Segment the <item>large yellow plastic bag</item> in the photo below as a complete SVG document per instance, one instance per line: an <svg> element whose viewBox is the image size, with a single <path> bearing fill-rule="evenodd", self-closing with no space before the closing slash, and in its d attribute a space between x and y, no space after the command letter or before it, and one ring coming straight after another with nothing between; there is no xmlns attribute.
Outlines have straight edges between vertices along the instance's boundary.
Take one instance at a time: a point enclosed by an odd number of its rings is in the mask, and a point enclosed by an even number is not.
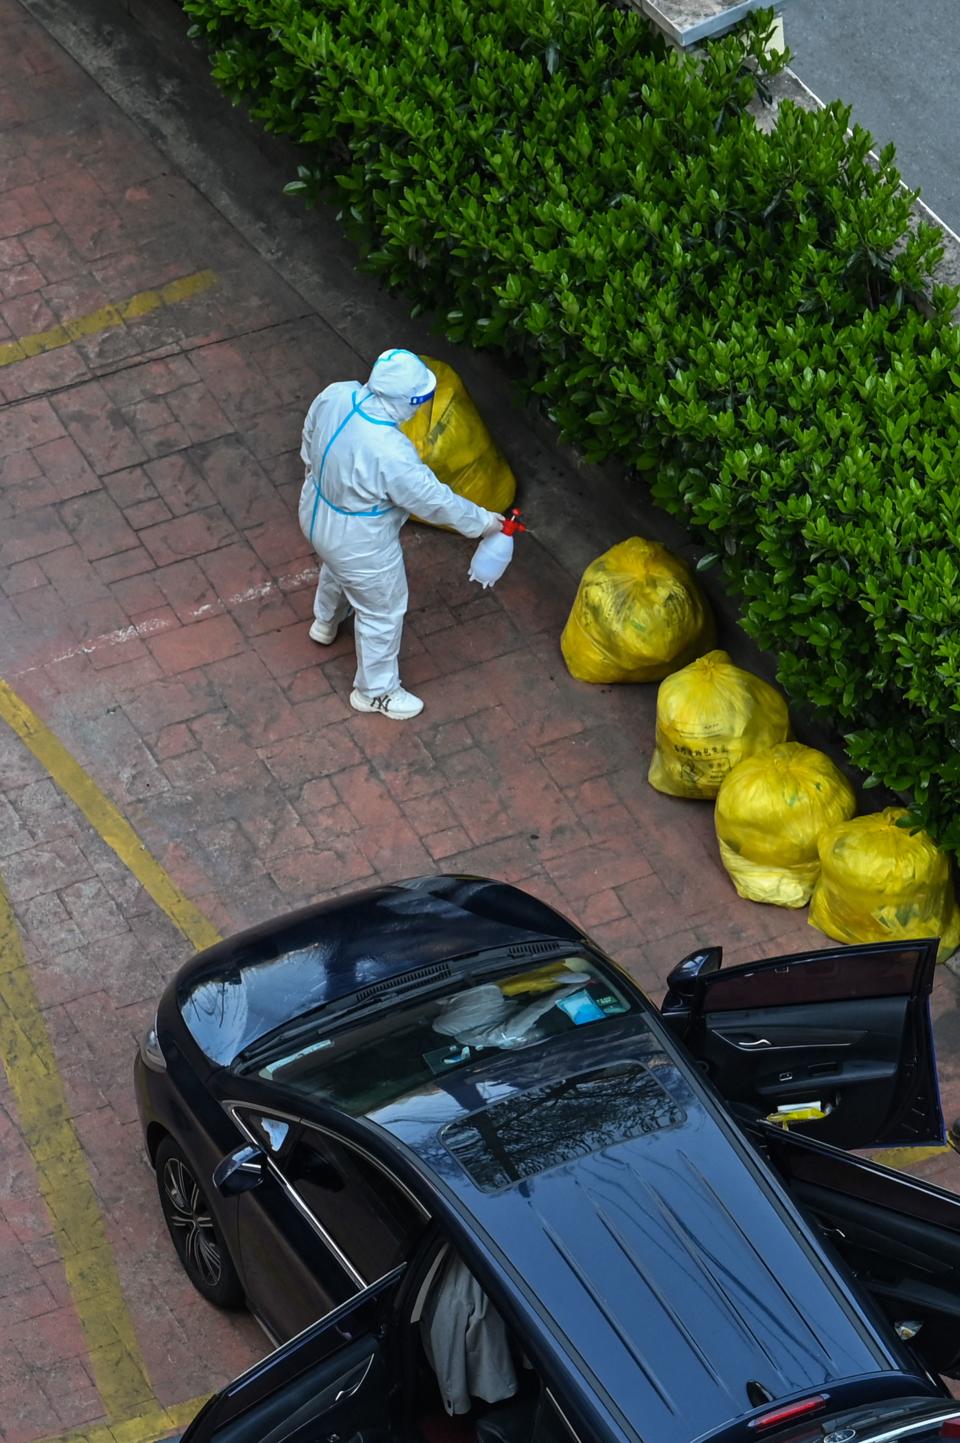
<svg viewBox="0 0 960 1443"><path fill-rule="evenodd" d="M592 683L626 683L659 681L711 648L714 641L714 624L710 609L686 564L658 543L634 536L612 548L586 567L560 642L567 668L575 678Z"/></svg>
<svg viewBox="0 0 960 1443"><path fill-rule="evenodd" d="M744 758L786 741L791 734L787 705L781 694L760 678L734 665L726 651L712 650L662 682L657 695L656 742L648 776L651 785L663 793L688 798L714 798L726 774Z"/></svg>
<svg viewBox="0 0 960 1443"><path fill-rule="evenodd" d="M889 808L831 828L820 838L821 875L814 892L809 922L837 941L852 943L939 937L938 960L945 961L960 945L960 916L953 885L950 860L923 831L913 832L896 824L907 815L905 809Z"/></svg>
<svg viewBox="0 0 960 1443"><path fill-rule="evenodd" d="M499 450L457 373L443 362L423 356L423 362L436 374L437 386L432 399L418 408L414 416L400 428L413 442L421 458L441 480L458 494L495 513L507 513L515 499L517 482L509 465Z"/></svg>
<svg viewBox="0 0 960 1443"><path fill-rule="evenodd" d="M786 742L742 761L724 778L716 798L715 823L722 862L740 896L753 901L799 909L809 900L820 871L819 840L826 831L853 816L856 800L849 782L825 754L795 742Z"/></svg>

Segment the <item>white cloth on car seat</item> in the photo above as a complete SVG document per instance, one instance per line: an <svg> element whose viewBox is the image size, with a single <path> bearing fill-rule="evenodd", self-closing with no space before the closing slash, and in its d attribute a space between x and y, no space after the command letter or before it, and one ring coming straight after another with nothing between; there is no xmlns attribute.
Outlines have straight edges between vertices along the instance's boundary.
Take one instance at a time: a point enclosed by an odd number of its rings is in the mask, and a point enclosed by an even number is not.
<svg viewBox="0 0 960 1443"><path fill-rule="evenodd" d="M463 1046L509 1049L523 1047L536 1038L539 1019L553 1009L562 998L591 981L589 974L568 971L559 986L524 1006L516 999L504 997L496 983L487 983L455 995L443 1003L432 1025L434 1031L454 1039Z"/></svg>
<svg viewBox="0 0 960 1443"><path fill-rule="evenodd" d="M451 1416L469 1412L473 1398L492 1404L511 1398L517 1390L517 1377L510 1352L506 1326L472 1273L455 1254L451 1254L440 1276L434 1283L426 1300L421 1319L421 1335L426 1356L436 1375L446 1412Z"/></svg>

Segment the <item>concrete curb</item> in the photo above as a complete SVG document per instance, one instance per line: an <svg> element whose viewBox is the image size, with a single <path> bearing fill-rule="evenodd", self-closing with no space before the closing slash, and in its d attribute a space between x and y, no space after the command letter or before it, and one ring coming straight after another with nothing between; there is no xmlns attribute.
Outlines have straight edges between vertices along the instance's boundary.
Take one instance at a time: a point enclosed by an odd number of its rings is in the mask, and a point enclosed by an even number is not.
<svg viewBox="0 0 960 1443"><path fill-rule="evenodd" d="M758 124L765 129L772 127L781 102L790 101L809 111L824 109L827 104L788 67L768 83L772 98L771 106L755 107L753 112ZM915 222L936 226L942 231L944 240L944 254L936 279L944 285L960 285L960 237L933 209L917 197L913 207ZM902 182L903 188L909 190L909 186ZM870 154L877 159L875 151Z"/></svg>

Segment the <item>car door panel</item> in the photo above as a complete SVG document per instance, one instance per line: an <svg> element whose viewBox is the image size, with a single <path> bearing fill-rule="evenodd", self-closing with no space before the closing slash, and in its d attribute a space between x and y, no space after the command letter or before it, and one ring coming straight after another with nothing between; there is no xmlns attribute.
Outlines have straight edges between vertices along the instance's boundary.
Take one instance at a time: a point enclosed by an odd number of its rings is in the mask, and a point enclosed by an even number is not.
<svg viewBox="0 0 960 1443"><path fill-rule="evenodd" d="M280 1341L293 1336L357 1293L360 1283L348 1274L342 1264L335 1259L276 1175L268 1176L261 1187L238 1198L238 1226L241 1260L253 1311L263 1320L272 1336Z"/></svg>
<svg viewBox="0 0 960 1443"><path fill-rule="evenodd" d="M364 1439L388 1438L389 1408L386 1374L378 1336L381 1318L395 1295L403 1273L400 1269L376 1286L368 1289L243 1374L208 1402L185 1431L181 1443L322 1443L363 1433Z"/></svg>
<svg viewBox="0 0 960 1443"><path fill-rule="evenodd" d="M681 1035L727 1101L749 1105L764 1114L806 1106L823 1115L798 1125L826 1141L847 1148L906 1145L943 1140L929 1004L937 943L924 940L830 949L769 960L706 975L696 981Z"/></svg>
<svg viewBox="0 0 960 1443"><path fill-rule="evenodd" d="M356 1269L364 1283L375 1281L409 1256L424 1229L428 1213L394 1178L356 1147L334 1133L305 1123L280 1161L286 1179L319 1224Z"/></svg>
<svg viewBox="0 0 960 1443"><path fill-rule="evenodd" d="M821 1025L823 1004L780 1007L776 1025L758 1021L754 1009L708 1016L705 1020L702 1054L719 1089L734 1100L746 1100L752 1092L774 1103L806 1096L824 1077L851 1089L868 1082L884 1084L892 1097L900 1061L906 1002L898 997L828 1004L836 1024L828 1029ZM869 1039L869 1056L864 1056L865 1040ZM886 1100L883 1112L889 1111L890 1098Z"/></svg>
<svg viewBox="0 0 960 1443"><path fill-rule="evenodd" d="M274 1338L282 1340L292 1337L354 1295L363 1287L365 1280L350 1269L349 1263L328 1246L285 1177L284 1159L300 1131L299 1124L288 1124L283 1134L264 1130L272 1119L258 1110L237 1105L232 1110L237 1121L252 1144L264 1147L267 1168L263 1184L237 1198L237 1229L241 1265L252 1311L260 1318Z"/></svg>
<svg viewBox="0 0 960 1443"><path fill-rule="evenodd" d="M930 1368L960 1378L960 1197L916 1178L806 1138L761 1124L754 1129L755 1136L799 1206L815 1223L892 1321L922 1322L916 1345Z"/></svg>

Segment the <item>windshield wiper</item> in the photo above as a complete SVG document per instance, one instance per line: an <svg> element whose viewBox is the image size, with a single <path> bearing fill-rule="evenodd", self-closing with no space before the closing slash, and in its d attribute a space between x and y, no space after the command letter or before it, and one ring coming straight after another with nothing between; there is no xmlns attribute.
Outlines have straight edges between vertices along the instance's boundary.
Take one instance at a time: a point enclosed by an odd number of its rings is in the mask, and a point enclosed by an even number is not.
<svg viewBox="0 0 960 1443"><path fill-rule="evenodd" d="M254 1040L239 1052L230 1064L231 1070L244 1071L274 1055L279 1048L315 1031L322 1013L324 1028L329 1020L334 1027L349 1016L354 1019L366 1012L380 1011L385 1002L400 999L405 1001L449 991L452 981L469 975L485 954L473 953L445 962L430 964L403 972L314 1007L296 1018L280 1024ZM516 968L516 957L512 954L521 949L542 952L545 943L520 944L505 956L498 950L491 958L491 964L472 974L475 982ZM567 950L558 942L553 950L562 957Z"/></svg>
<svg viewBox="0 0 960 1443"><path fill-rule="evenodd" d="M316 1031L321 1022L324 1028L336 1029L346 1017L354 1020L368 1013L380 1013L387 1002L399 999L406 1001L448 991L450 976L449 970L442 978L433 977L428 981L410 982L411 974L404 974L315 1007L288 1022L280 1024L253 1041L236 1056L231 1064L231 1069L244 1072L276 1054L278 1049Z"/></svg>
<svg viewBox="0 0 960 1443"><path fill-rule="evenodd" d="M372 1004L357 1000L355 993L351 997L331 1003L320 1004L292 1021L280 1024L256 1039L237 1054L230 1065L233 1071L245 1072L258 1063L275 1054L278 1048L316 1031L322 1014L325 1025L328 1020L333 1027L345 1017L369 1010L380 1005L380 999Z"/></svg>

